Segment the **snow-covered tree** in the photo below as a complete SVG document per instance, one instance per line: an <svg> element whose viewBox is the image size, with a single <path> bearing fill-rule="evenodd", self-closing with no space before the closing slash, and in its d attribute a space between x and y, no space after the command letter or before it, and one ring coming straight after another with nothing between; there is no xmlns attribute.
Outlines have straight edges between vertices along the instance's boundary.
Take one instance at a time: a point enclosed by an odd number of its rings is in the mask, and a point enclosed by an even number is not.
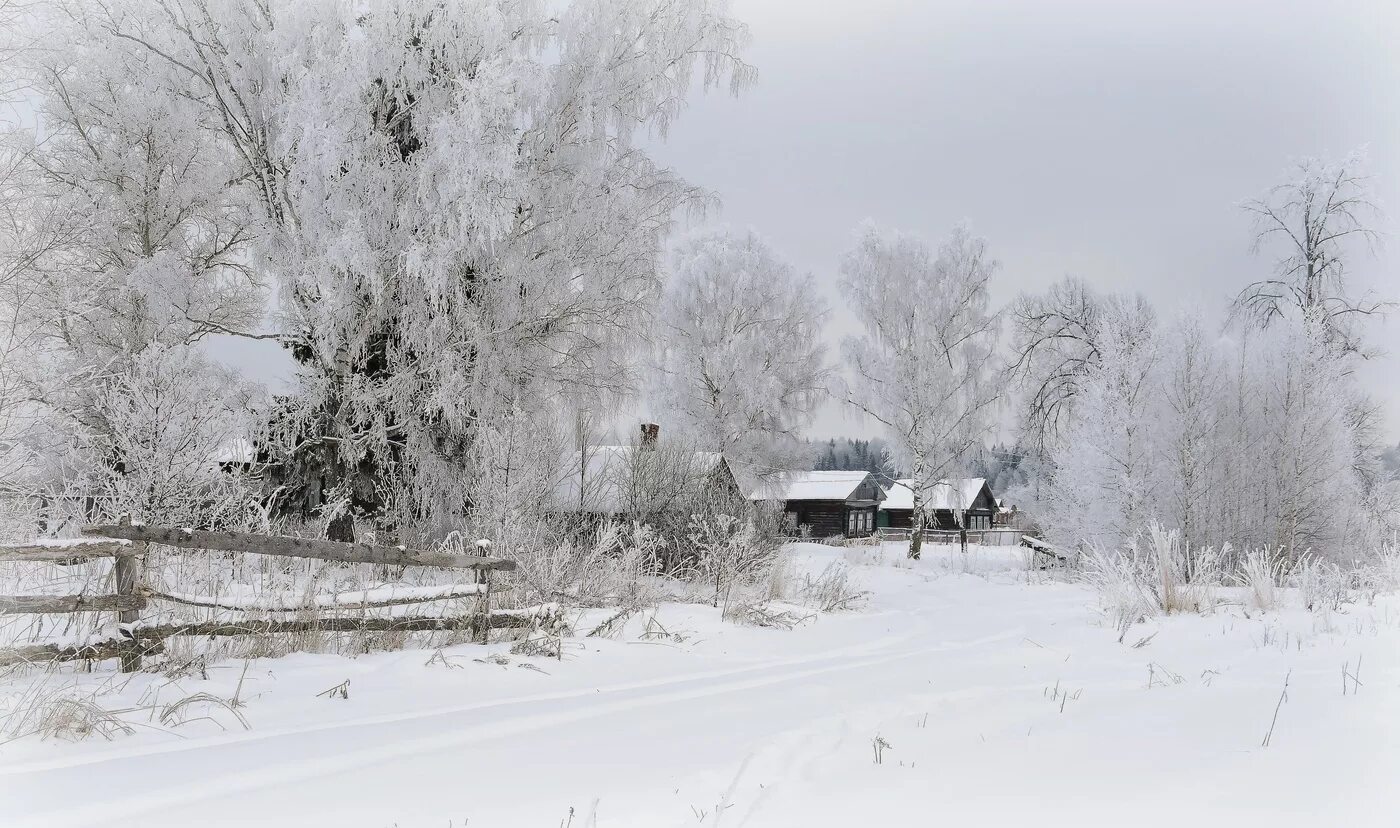
<svg viewBox="0 0 1400 828"><path fill-rule="evenodd" d="M1376 407L1352 376L1357 358L1368 354L1361 322L1394 306L1367 295L1355 297L1347 280L1347 265L1357 246L1370 246L1378 238L1370 224L1378 218L1360 156L1354 155L1337 164L1311 159L1298 163L1292 179L1243 206L1256 220L1255 251L1280 250L1273 277L1249 284L1234 300L1235 315L1260 328L1286 327L1282 334L1264 339L1255 359L1259 366L1254 372L1265 404L1256 423L1258 438L1267 448L1257 461L1270 485L1262 495L1272 498L1262 516L1272 524L1262 540L1298 553L1310 544L1335 551L1344 533L1364 533L1361 524L1388 519L1389 506L1378 484Z"/></svg>
<svg viewBox="0 0 1400 828"><path fill-rule="evenodd" d="M936 252L920 239L900 234L883 234L869 222L859 229L856 245L842 258L840 287L865 329L865 335L847 338L842 345L852 379L846 401L882 424L913 479L914 505L909 557L920 557L925 497L938 481L958 473L972 449L995 429L1001 372L996 356L1000 317L988 309L988 282L998 265L987 252L986 243L958 227Z"/></svg>
<svg viewBox="0 0 1400 828"><path fill-rule="evenodd" d="M748 32L725 14L723 4L701 0L576 0L560 8L541 2L396 0L363 8L338 3L236 0L164 0L164 15L109 15L113 33L146 44L152 56L187 72L183 92L202 104L210 121L221 125L268 220L267 262L280 276L284 323L301 370L295 405L280 418L290 449L284 463L313 453L329 497L368 476L368 509L398 503L397 525L449 521L469 504L469 470L479 465L478 436L518 409L610 397L633 387L632 345L662 284L661 249L676 209L701 202L705 195L651 159L635 139L641 133L664 135L695 86L744 85L751 73L738 57Z"/></svg>
<svg viewBox="0 0 1400 828"><path fill-rule="evenodd" d="M1043 453L1051 449L1073 417L1073 407L1084 376L1097 365L1100 357L1098 342L1102 306L1105 300L1081 280L1069 276L1054 285L1044 294L1021 294L1009 310L1013 359L1010 373L1019 386L1022 400L1019 423L1025 444Z"/></svg>
<svg viewBox="0 0 1400 828"><path fill-rule="evenodd" d="M1044 516L1051 538L1067 546L1090 542L1118 549L1162 507L1157 472L1159 426L1155 419L1161 344L1155 315L1145 303L1115 302L1102 317L1095 333L1098 361L1080 380L1073 419L1064 436L1050 453L1052 471L1044 506Z"/></svg>
<svg viewBox="0 0 1400 828"><path fill-rule="evenodd" d="M1371 199L1361 157L1354 154L1336 165L1312 158L1297 163L1292 179L1271 189L1264 197L1245 202L1244 207L1256 219L1255 251L1279 249L1281 253L1273 277L1248 284L1235 299L1235 310L1263 327L1280 318L1307 319L1317 329L1339 345L1342 353L1360 352L1365 348L1355 326L1356 319L1381 312L1391 304L1368 297L1353 298L1347 280L1347 248L1355 244L1372 245L1378 237L1370 225L1380 213Z"/></svg>
<svg viewBox="0 0 1400 828"><path fill-rule="evenodd" d="M51 320L45 318L35 296L32 275L35 261L63 242L63 231L48 219L46 206L34 193L32 169L25 162L24 153L0 145L0 492L12 498L33 492L43 452L42 410L35 404L31 386L32 368L42 357L41 338Z"/></svg>
<svg viewBox="0 0 1400 828"><path fill-rule="evenodd" d="M1322 325L1291 318L1278 319L1266 330L1235 328L1223 335L1209 334L1199 312L1184 312L1166 326L1159 325L1150 306L1140 300L1100 296L1094 338L1097 358L1076 381L1075 399L1068 425L1050 449L1039 501L1030 504L1043 528L1057 543L1120 549L1154 520L1181 532L1188 577L1198 551L1230 544L1236 551L1268 547L1292 555L1341 553L1349 539L1370 538L1389 507L1383 487L1367 485L1361 466L1368 440L1343 344Z"/></svg>
<svg viewBox="0 0 1400 828"><path fill-rule="evenodd" d="M1178 527L1187 550L1203 546L1219 547L1230 539L1223 534L1224 526L1212 520L1212 499L1221 495L1217 441L1224 402L1223 364L1217 339L1206 333L1198 312L1182 312L1162 334L1163 401L1159 416L1163 509L1168 525Z"/></svg>
<svg viewBox="0 0 1400 828"><path fill-rule="evenodd" d="M263 313L262 285L247 259L255 229L237 182L241 175L216 132L201 119L202 109L170 86L164 64L141 45L112 36L93 7L57 2L24 7L24 30L34 35L16 62L16 72L37 102L38 127L17 126L4 136L13 180L19 180L26 207L8 234L25 236L5 260L5 308L12 321L6 340L23 346L23 359L6 359L3 383L25 400L26 432L21 443L32 457L43 457L48 470L23 482L32 494L43 488L50 495L81 482L83 499L119 510L132 507L117 501L135 490L121 479L126 464L115 447L130 435L116 433L102 408L114 406L146 348L188 347L208 335L254 326Z"/></svg>
<svg viewBox="0 0 1400 828"><path fill-rule="evenodd" d="M194 346L155 344L139 352L95 392L92 412L104 425L93 438L93 451L108 461L95 467L97 491L105 493L102 512L128 511L138 519L175 525L214 526L236 522L242 517L248 502L239 467L251 461L250 424L254 388L227 369L207 359Z"/></svg>
<svg viewBox="0 0 1400 828"><path fill-rule="evenodd" d="M700 449L715 451L760 478L807 466L809 448L800 438L827 393L828 372L821 335L827 311L809 276L800 275L753 232L738 234L721 229L692 236L675 246L670 257L670 282L662 302L658 368L653 397L661 414Z"/></svg>
<svg viewBox="0 0 1400 828"><path fill-rule="evenodd" d="M1337 553L1349 530L1362 528L1350 519L1357 516L1363 493L1354 466L1354 436L1349 415L1353 402L1350 376L1338 371L1339 350L1345 347L1327 326L1294 322L1271 329L1258 356L1262 395L1255 401L1261 450L1255 466L1263 543L1298 554L1308 551Z"/></svg>
<svg viewBox="0 0 1400 828"><path fill-rule="evenodd" d="M66 232L65 243L35 261L32 276L35 301L47 304L47 316L62 320L48 334L82 368L100 371L120 365L149 344L190 344L211 333L244 332L258 325L265 302L262 280L248 259L257 229L248 210L252 203L237 185L244 172L196 103L183 96L165 62L140 45L112 35L102 8L80 3L61 6L41 19L62 47L33 52L27 72L37 97L43 140L29 148L26 159L36 172L38 191Z"/></svg>

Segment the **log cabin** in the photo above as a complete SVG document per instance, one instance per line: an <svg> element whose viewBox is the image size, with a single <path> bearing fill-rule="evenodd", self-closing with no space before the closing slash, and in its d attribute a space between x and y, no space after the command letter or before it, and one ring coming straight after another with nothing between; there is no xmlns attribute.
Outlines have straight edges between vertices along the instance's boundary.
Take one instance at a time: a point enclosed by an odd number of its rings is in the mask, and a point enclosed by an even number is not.
<svg viewBox="0 0 1400 828"><path fill-rule="evenodd" d="M768 487L751 496L756 501L780 502L788 523L798 531L813 537L862 537L872 535L875 529L876 511L883 496L883 491L873 476L866 471L804 471L789 473Z"/></svg>
<svg viewBox="0 0 1400 828"><path fill-rule="evenodd" d="M972 531L990 529L998 509L997 502L985 478L962 478L942 481L933 485L925 497L926 529L955 530L962 526ZM912 479L895 480L886 490L884 499L879 508L878 523L879 528L912 529L913 505Z"/></svg>

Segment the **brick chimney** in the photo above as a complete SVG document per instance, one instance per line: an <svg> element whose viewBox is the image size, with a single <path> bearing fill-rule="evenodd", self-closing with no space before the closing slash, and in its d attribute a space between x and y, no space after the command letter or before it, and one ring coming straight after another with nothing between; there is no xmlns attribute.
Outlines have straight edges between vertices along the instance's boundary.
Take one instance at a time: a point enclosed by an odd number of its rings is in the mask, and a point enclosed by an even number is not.
<svg viewBox="0 0 1400 828"><path fill-rule="evenodd" d="M660 428L659 424L643 422L640 427L641 435L640 444L640 448L646 450L655 450L659 439L659 432Z"/></svg>

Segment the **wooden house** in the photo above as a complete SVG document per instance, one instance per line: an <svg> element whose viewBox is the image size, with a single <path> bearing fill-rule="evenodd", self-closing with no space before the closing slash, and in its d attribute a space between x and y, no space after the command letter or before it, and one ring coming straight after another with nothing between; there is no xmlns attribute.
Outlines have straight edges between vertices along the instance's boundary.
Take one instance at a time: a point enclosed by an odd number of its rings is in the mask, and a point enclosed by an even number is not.
<svg viewBox="0 0 1400 828"><path fill-rule="evenodd" d="M861 537L871 535L876 527L876 512L884 493L871 473L860 471L805 471L790 473L750 496L755 500L781 503L787 522L798 530L816 537Z"/></svg>
<svg viewBox="0 0 1400 828"><path fill-rule="evenodd" d="M997 502L985 478L963 478L941 481L933 485L925 497L926 529L955 530L963 526L969 530L990 530L998 510ZM913 523L913 499L912 480L905 479L896 481L888 487L879 509L878 524L880 528L910 529Z"/></svg>

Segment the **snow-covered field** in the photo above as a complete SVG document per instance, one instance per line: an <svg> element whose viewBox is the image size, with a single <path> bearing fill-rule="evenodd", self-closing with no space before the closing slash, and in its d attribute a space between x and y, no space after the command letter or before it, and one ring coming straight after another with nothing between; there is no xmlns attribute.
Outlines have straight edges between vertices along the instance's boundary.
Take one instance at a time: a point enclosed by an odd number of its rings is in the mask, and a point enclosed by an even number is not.
<svg viewBox="0 0 1400 828"><path fill-rule="evenodd" d="M28 737L0 746L0 823L36 826L558 826L1170 825L1394 825L1400 815L1400 601L1393 596L1324 616L1297 609L1268 614L1229 604L1210 615L1156 619L1132 628L1121 644L1085 588L1027 572L1013 549L932 550L911 566L897 546L842 549L800 543L792 548L795 566L812 572L842 561L869 595L858 611L815 615L790 631L721 623L714 608L670 604L632 618L616 638L566 638L562 661L509 655L509 643L355 657L309 655L212 665L207 679L141 674L120 686L110 673L68 677L81 689L106 683L103 708L131 708L132 734L73 743ZM247 729L225 708L196 702L183 709L184 726L150 721L152 705L200 693L241 700ZM592 610L577 625L586 631L608 614ZM347 698L317 694L348 680ZM23 692L31 675L0 691Z"/></svg>

